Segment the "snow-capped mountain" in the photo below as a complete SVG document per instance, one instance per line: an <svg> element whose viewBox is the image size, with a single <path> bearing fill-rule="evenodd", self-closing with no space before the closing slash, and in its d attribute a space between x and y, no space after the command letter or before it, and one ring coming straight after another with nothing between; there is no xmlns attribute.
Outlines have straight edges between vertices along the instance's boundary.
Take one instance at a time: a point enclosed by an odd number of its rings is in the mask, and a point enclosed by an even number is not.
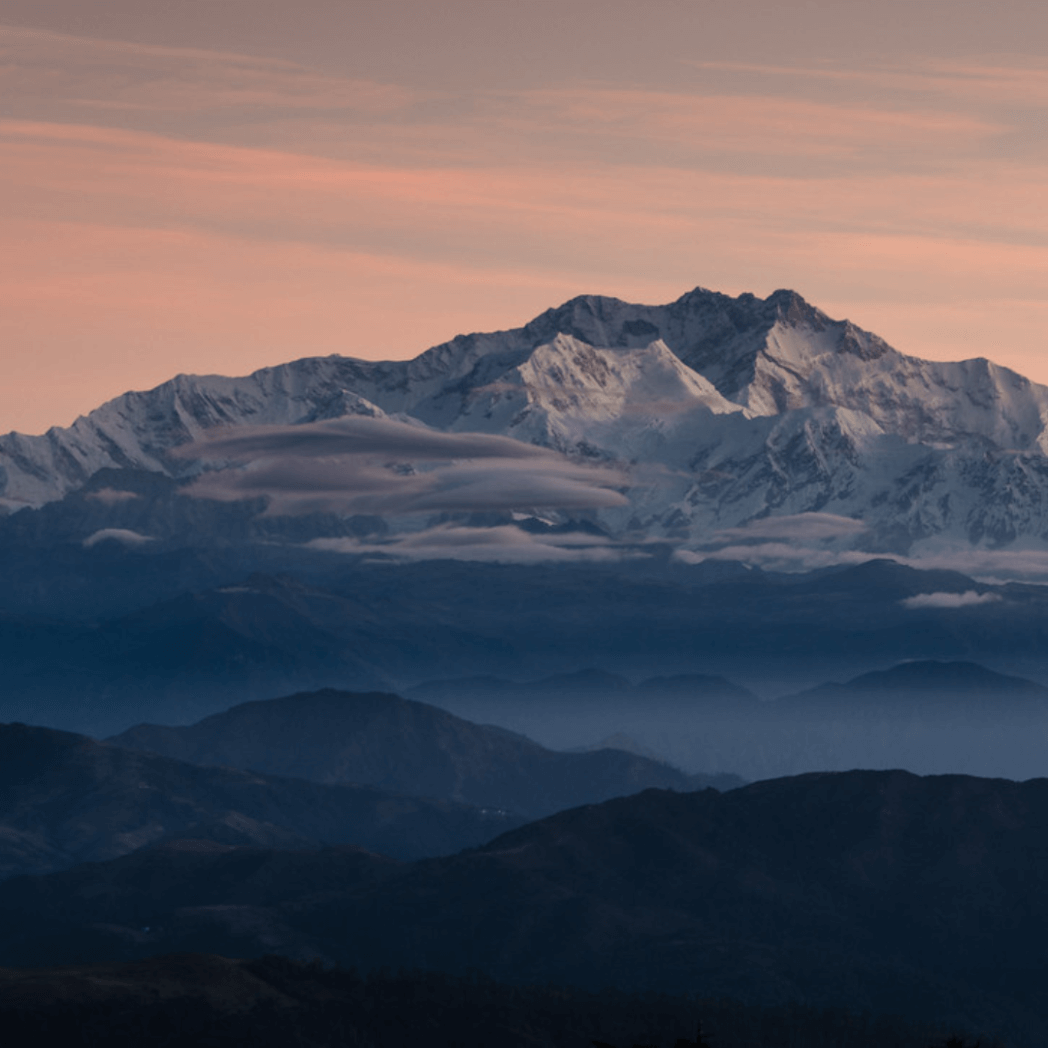
<svg viewBox="0 0 1048 1048"><path fill-rule="evenodd" d="M199 463L170 453L218 427L298 426L351 417L398 420L428 431L499 436L550 449L581 463L602 463L624 472L627 504L596 507L588 516L612 536L663 537L700 546L711 533L773 516L820 512L863 521L867 548L904 549L917 540L939 536L987 545L1048 538L1048 389L983 359L941 364L906 356L849 322L832 320L791 291L734 298L697 288L668 306L646 306L586 295L546 312L519 330L459 337L406 362L373 362L338 356L302 359L241 378L181 375L149 392L126 393L64 428L37 437L12 434L0 438L0 505L9 511L50 502L79 489L100 469L131 468L182 477L200 469Z"/></svg>

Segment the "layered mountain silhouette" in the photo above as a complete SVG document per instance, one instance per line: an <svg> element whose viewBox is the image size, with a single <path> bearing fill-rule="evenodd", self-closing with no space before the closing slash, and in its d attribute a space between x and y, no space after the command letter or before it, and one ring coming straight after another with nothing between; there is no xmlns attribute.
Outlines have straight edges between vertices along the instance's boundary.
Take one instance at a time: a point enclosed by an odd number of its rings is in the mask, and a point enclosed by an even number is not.
<svg viewBox="0 0 1048 1048"><path fill-rule="evenodd" d="M756 696L749 690L721 676L692 673L650 678L635 685L622 675L594 669L586 669L572 673L558 674L532 681L516 682L493 676L485 676L424 682L408 690L409 697L441 704L472 699L537 703L545 701L578 703L594 699L602 705L612 705L618 700L643 702L677 697L689 705L713 709L722 707L737 708L757 701Z"/></svg>
<svg viewBox="0 0 1048 1048"><path fill-rule="evenodd" d="M243 704L187 727L139 725L109 740L114 744L202 764L228 766L328 783L360 783L415 795L441 798L535 817L655 786L683 790L742 784L736 776L690 776L669 765L617 749L602 749L584 753L558 753L502 728L474 724L433 706L383 693L350 693L329 690Z"/></svg>
<svg viewBox="0 0 1048 1048"><path fill-rule="evenodd" d="M618 676L593 671L518 684L487 676L425 683L410 692L472 718L504 724L544 741L570 734L576 740L623 735L626 746L659 754L685 767L734 772L753 780L808 770L902 767L923 773L959 772L1027 778L1048 774L1048 760L1041 741L1048 730L1048 689L1030 680L995 672L969 661L915 660L851 679L764 701L721 677L692 674L653 678L635 685Z"/></svg>
<svg viewBox="0 0 1048 1048"><path fill-rule="evenodd" d="M448 853L479 844L522 820L505 812L359 786L327 785L224 768L200 767L184 762L110 746L75 734L15 724L0 726L0 877L50 871L81 863L112 859L158 841L187 837L237 845L297 848L346 843L405 858Z"/></svg>
<svg viewBox="0 0 1048 1048"><path fill-rule="evenodd" d="M825 684L764 705L767 737L778 736L777 756L807 767L841 770L853 767L903 767L930 772L961 770L973 774L1005 774L1018 780L1048 774L1048 761L1042 743L1048 727L1048 688L1027 679L1001 674L967 661L914 660L885 670L863 674L843 684Z"/></svg>
<svg viewBox="0 0 1048 1048"><path fill-rule="evenodd" d="M500 979L734 996L760 1002L800 1001L951 1021L973 1029L1001 1031L1017 1044L1043 1044L1048 1028L1048 1004L1042 974L1048 954L1048 779L1021 783L956 776L921 778L900 772L849 772L767 781L731 791L682 794L658 790L571 810L507 833L477 850L402 866L340 851L286 853L168 845L41 878L20 878L0 885L0 961L6 964L66 963L80 955L115 961L187 948L247 956L272 950L368 967L412 965L453 972L480 969Z"/></svg>

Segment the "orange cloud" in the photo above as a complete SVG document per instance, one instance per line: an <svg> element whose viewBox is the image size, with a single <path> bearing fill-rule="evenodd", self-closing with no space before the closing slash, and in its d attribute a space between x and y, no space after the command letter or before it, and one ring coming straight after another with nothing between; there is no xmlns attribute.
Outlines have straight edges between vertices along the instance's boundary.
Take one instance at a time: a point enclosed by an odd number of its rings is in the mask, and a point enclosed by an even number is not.
<svg viewBox="0 0 1048 1048"><path fill-rule="evenodd" d="M813 156L847 156L870 153L889 147L909 147L924 156L944 146L971 143L1002 132L1001 125L968 115L927 109L834 103L762 94L753 95L695 94L595 87L588 89L562 89L518 95L518 126L540 126L545 133L561 124L585 136L610 136L667 141L710 151Z"/></svg>
<svg viewBox="0 0 1048 1048"><path fill-rule="evenodd" d="M840 68L829 66L778 65L721 61L703 61L691 63L696 69L762 79L774 78L797 85L804 82L830 84L840 87L874 88L897 95L918 94L985 104L1042 107L1048 103L1048 70L1042 65L1000 65L925 58L917 65L906 65Z"/></svg>
<svg viewBox="0 0 1048 1048"><path fill-rule="evenodd" d="M129 386L148 386L179 370L242 372L299 355L342 352L371 357L411 355L460 331L509 326L583 290L665 302L697 283L732 292L794 286L817 304L879 332L910 353L955 357L987 354L1048 381L1048 361L1041 361L1048 281L1048 214L1043 207L1044 165L993 155L1011 117L864 97L832 100L771 93L719 95L588 85L447 99L439 117L422 117L409 90L321 75L293 63L0 30L0 90L36 116L0 121L0 337L8 380L0 395L0 429L60 423ZM189 121L168 134L79 123L86 102L108 111L195 115L258 108L254 118L225 126L225 141L204 141ZM892 81L892 90L937 92L952 105L967 90L1012 99L1017 82L1009 70L939 68ZM840 82L852 73L814 70Z"/></svg>

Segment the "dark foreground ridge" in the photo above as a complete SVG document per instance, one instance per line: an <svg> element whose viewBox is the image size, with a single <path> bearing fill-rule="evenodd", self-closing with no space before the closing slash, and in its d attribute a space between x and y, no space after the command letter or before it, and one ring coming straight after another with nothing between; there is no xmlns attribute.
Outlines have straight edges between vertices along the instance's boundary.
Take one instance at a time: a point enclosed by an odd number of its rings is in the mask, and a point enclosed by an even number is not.
<svg viewBox="0 0 1048 1048"><path fill-rule="evenodd" d="M461 974L479 970L508 982L730 997L762 1004L842 1007L1004 1035L1010 1044L1040 1048L1048 1039L1048 780L1021 783L956 776L922 778L903 772L848 772L760 782L727 793L654 791L564 812L509 832L481 848L450 857L399 865L336 850L297 852L167 846L39 878L17 878L0 885L0 964L45 965L137 959L177 950L249 957L271 952L371 970L415 966Z"/></svg>
<svg viewBox="0 0 1048 1048"><path fill-rule="evenodd" d="M240 962L215 956L183 954L127 964L30 971L0 971L0 1018L5 1046L35 1048L43 1041L110 1048L141 1048L145 1045L227 1046L251 1044L253 1048L334 1048L352 1044L361 1048L415 1048L421 1044L481 1048L586 1048L595 1044L625 1048L636 1045L694 1048L699 1044L725 1048L791 1048L802 1043L806 1048L929 1048L948 1043L941 1029L840 1011L800 1007L763 1007L662 995L631 996L615 992L591 993L562 988L502 985L481 977L461 978L423 972L357 974L270 957ZM701 1041L692 1040L701 1022Z"/></svg>

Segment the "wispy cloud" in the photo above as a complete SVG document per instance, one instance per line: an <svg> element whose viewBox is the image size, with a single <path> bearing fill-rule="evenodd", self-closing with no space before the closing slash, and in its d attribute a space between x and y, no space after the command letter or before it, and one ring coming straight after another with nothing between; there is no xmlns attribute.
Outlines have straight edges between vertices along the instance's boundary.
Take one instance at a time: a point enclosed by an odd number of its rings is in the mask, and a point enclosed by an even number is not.
<svg viewBox="0 0 1048 1048"><path fill-rule="evenodd" d="M721 530L711 536L711 542L726 543L749 540L755 541L773 539L812 542L841 539L854 539L868 530L866 525L858 520L827 513L810 512L794 515L772 516L752 521L741 527Z"/></svg>
<svg viewBox="0 0 1048 1048"><path fill-rule="evenodd" d="M968 146L1004 131L1002 124L972 115L928 108L821 101L773 94L723 94L625 89L599 85L589 88L567 88L529 93L505 100L511 124L523 132L550 134L569 131L592 139L630 139L671 146L678 155L685 151L841 158L863 156L875 160L878 151L907 147L913 156L934 155L936 148Z"/></svg>
<svg viewBox="0 0 1048 1048"><path fill-rule="evenodd" d="M399 560L449 560L510 563L571 562L610 562L646 556L644 551L616 545L587 536L583 539L572 535L533 535L511 525L482 528L470 528L445 525L375 543L346 538L318 539L309 543L310 548L336 553L377 557Z"/></svg>
<svg viewBox="0 0 1048 1048"><path fill-rule="evenodd" d="M67 104L103 111L122 110L159 113L192 114L236 110L275 111L303 109L381 114L397 111L418 100L421 93L397 85L324 74L291 61L234 53L92 38L0 25L0 91L14 104Z"/></svg>
<svg viewBox="0 0 1048 1048"><path fill-rule="evenodd" d="M1048 105L1048 69L1042 64L1025 63L1009 65L929 58L921 61L920 65L902 64L844 68L831 65L791 65L729 61L696 61L691 63L695 68L709 72L731 74L759 83L774 80L796 86L805 82L846 88L877 89L897 97L911 95L927 96L993 105L1003 104L1030 107Z"/></svg>
<svg viewBox="0 0 1048 1048"><path fill-rule="evenodd" d="M906 69L707 66L671 89L624 76L603 82L564 79L545 89L434 91L337 75L290 61L198 49L162 47L0 27L0 86L9 118L0 124L0 339L19 350L7 388L48 392L48 398L0 390L0 420L41 429L128 387L159 381L178 369L238 371L317 351L380 357L411 355L460 331L510 326L577 292L665 302L698 283L734 293L795 286L813 301L884 335L904 351L946 358L988 354L1036 377L1048 377L1038 351L1048 300L1048 215L1042 203L1048 164L1023 114L1048 92L1046 70L934 63ZM41 359L63 359L64 369L38 369Z"/></svg>

